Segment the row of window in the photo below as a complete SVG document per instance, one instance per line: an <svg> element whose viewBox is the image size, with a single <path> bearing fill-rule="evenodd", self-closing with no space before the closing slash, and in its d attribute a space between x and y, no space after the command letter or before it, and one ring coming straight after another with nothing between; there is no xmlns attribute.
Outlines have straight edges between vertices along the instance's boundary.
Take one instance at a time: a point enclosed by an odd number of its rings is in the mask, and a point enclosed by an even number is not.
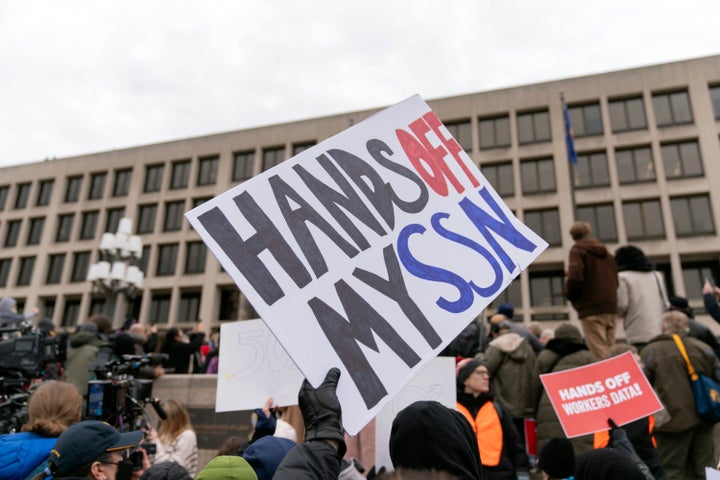
<svg viewBox="0 0 720 480"><path fill-rule="evenodd" d="M661 144L661 153L666 179L671 180L702 176L704 172L699 146L696 140ZM650 146L617 149L614 151L619 185L624 185L656 181L656 170ZM607 153L603 151L579 153L577 163L572 166L572 175L574 187L578 189L589 188L606 187L610 185L610 178ZM522 194L552 193L556 191L556 180L553 157L520 161ZM513 196L515 192L511 162L481 165L481 171L502 197Z"/></svg>
<svg viewBox="0 0 720 480"><path fill-rule="evenodd" d="M715 230L709 195L670 197L670 205L676 237L685 237L699 235L713 235ZM628 241L636 241L667 238L663 220L661 204L659 198L622 202L622 214ZM612 203L576 206L576 219L590 223L594 236L604 242L618 242L615 210ZM552 246L560 246L562 242L562 233L560 227L559 212L557 208L530 210L524 212L524 223L543 238Z"/></svg>
<svg viewBox="0 0 720 480"><path fill-rule="evenodd" d="M81 251L81 252L49 254L44 282L48 285L63 283L66 267L66 263L69 268L69 283L85 282L91 258L92 251ZM206 245L200 241L185 242L185 253L183 274L204 274L207 255ZM177 242L170 244L161 244L157 246L157 259L155 267L155 276L170 276L176 273L178 255L180 246ZM18 257L19 265L15 282L15 286L27 286L31 284L36 262L37 255ZM9 279L13 258L1 258L0 263L0 289L8 286ZM140 270L147 272L149 257L152 246L144 246L139 263Z"/></svg>

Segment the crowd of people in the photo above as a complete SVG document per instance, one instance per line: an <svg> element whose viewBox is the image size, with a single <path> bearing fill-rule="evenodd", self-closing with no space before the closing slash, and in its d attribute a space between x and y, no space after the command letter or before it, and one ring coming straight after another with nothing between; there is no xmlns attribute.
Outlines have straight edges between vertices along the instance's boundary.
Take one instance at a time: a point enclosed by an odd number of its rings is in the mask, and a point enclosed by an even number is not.
<svg viewBox="0 0 720 480"><path fill-rule="evenodd" d="M588 223L576 222L569 231L575 242L569 254L565 294L579 316L579 328L567 320L551 331L535 321L527 326L515 321L513 305L501 304L488 318L475 321L440 354L456 357L457 404L452 409L433 401L418 401L403 409L393 421L389 449L395 472L373 468L371 459L367 470L355 458L362 446L344 432L340 404L335 393L341 370L330 368L324 382L315 389L305 380L298 395L300 419L291 420L272 404L272 399L255 411L252 436L243 439L229 432L227 441L207 465L199 465L197 439L185 406L171 398L162 403L167 417L157 426L148 424L138 431L125 432L99 421L82 420L88 385L94 369L116 357L158 352L168 355L161 365L145 366L137 375L152 379L170 373L217 373L218 337L207 339L200 323L190 332L171 327L162 337L155 328L130 322L114 333L107 317L93 315L67 339L67 356L60 380L44 381L33 390L28 406L29 420L20 433L0 435L0 479L80 478L101 480L328 479L458 479L521 480L542 474L543 479L611 479L680 480L705 477L705 468L717 465L712 425L697 416L684 359L678 347L681 343L697 372L720 380L720 344L707 326L694 319L686 299L669 295L662 278L638 247L624 245L612 255L602 243L592 237ZM540 380L540 375L580 367L630 351L643 369L665 409L620 427L608 418L608 431L567 439L549 397ZM706 311L720 324L720 290L709 281L701 289ZM624 328L625 342L615 342L618 323ZM4 303L0 300L0 322Z"/></svg>

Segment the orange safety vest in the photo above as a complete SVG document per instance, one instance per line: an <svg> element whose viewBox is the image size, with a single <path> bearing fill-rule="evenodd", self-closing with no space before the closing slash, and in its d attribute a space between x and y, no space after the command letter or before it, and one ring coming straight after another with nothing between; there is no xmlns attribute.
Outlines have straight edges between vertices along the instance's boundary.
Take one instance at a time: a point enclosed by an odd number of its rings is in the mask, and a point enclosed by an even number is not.
<svg viewBox="0 0 720 480"><path fill-rule="evenodd" d="M501 457L503 445L503 433L500 418L496 409L492 401L488 401L479 410L476 417L474 419L468 409L459 403L456 404L456 409L464 415L476 433L482 465L492 467L499 465Z"/></svg>
<svg viewBox="0 0 720 480"><path fill-rule="evenodd" d="M609 444L610 438L610 433L609 429L604 431L597 432L594 434L593 445L594 449L606 448ZM657 448L655 437L653 436L653 432L655 421L653 414L648 417L649 428L648 428L652 443L653 447Z"/></svg>

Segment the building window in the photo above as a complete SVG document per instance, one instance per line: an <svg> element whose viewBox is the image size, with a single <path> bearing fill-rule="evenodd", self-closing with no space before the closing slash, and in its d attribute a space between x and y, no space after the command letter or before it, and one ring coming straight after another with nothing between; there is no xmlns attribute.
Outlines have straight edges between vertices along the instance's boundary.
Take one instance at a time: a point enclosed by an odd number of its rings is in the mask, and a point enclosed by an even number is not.
<svg viewBox="0 0 720 480"><path fill-rule="evenodd" d="M113 209L108 209L106 213L107 214L104 232L109 232L114 233L117 231L120 221L124 216L125 208L115 208Z"/></svg>
<svg viewBox="0 0 720 480"><path fill-rule="evenodd" d="M66 327L70 327L76 325L80 316L80 312L81 300L77 299L66 299L65 302L62 320L61 321L61 326Z"/></svg>
<svg viewBox="0 0 720 480"><path fill-rule="evenodd" d="M716 120L720 119L720 86L712 86L709 90L715 118Z"/></svg>
<svg viewBox="0 0 720 480"><path fill-rule="evenodd" d="M22 209L26 207L29 196L30 195L31 185L30 183L23 183L17 185L16 199L15 202L14 209Z"/></svg>
<svg viewBox="0 0 720 480"><path fill-rule="evenodd" d="M661 147L661 153L665 170L666 179L672 179L690 177L697 177L703 175L703 166L697 141L687 141L687 142L664 144Z"/></svg>
<svg viewBox="0 0 720 480"><path fill-rule="evenodd" d="M46 284L56 284L61 283L62 279L62 275L66 256L65 254L54 254L49 256L48 268L46 278Z"/></svg>
<svg viewBox="0 0 720 480"><path fill-rule="evenodd" d="M461 147L466 151L472 151L472 133L470 120L465 120L463 121L449 122L444 124L448 131Z"/></svg>
<svg viewBox="0 0 720 480"><path fill-rule="evenodd" d="M219 158L218 156L202 158L199 161L199 169L197 183L198 186L210 185L214 185L217 181Z"/></svg>
<svg viewBox="0 0 720 480"><path fill-rule="evenodd" d="M542 238L551 246L558 246L562 243L561 239L559 213L557 208L543 210L527 211L524 215L524 223Z"/></svg>
<svg viewBox="0 0 720 480"><path fill-rule="evenodd" d="M483 118L479 119L478 127L479 131L479 142L481 150L488 149L509 147L511 143L509 116L504 114L503 116L488 118Z"/></svg>
<svg viewBox="0 0 720 480"><path fill-rule="evenodd" d="M113 197L126 196L128 193L132 175L132 169L122 169L120 170L115 170L114 174L115 176L113 188Z"/></svg>
<svg viewBox="0 0 720 480"><path fill-rule="evenodd" d="M316 141L309 141L311 142L306 142L293 144L292 149L292 155L294 156L316 145Z"/></svg>
<svg viewBox="0 0 720 480"><path fill-rule="evenodd" d="M5 247L14 247L17 245L22 224L22 220L14 220L7 222L7 227L6 236L4 244Z"/></svg>
<svg viewBox="0 0 720 480"><path fill-rule="evenodd" d="M39 182L38 194L36 201L36 206L45 206L49 205L52 196L52 192L54 184L54 180L44 180Z"/></svg>
<svg viewBox="0 0 720 480"><path fill-rule="evenodd" d="M565 305L565 301L563 279L563 271L548 271L534 272L530 271L530 287L531 305L534 307L544 307L561 306Z"/></svg>
<svg viewBox="0 0 720 480"><path fill-rule="evenodd" d="M201 296L200 292L182 292L180 298L178 317L178 323L193 323L198 321Z"/></svg>
<svg viewBox="0 0 720 480"><path fill-rule="evenodd" d="M168 323L170 306L171 295L167 293L154 293L151 298L150 309L149 316L151 323L157 323L164 324Z"/></svg>
<svg viewBox="0 0 720 480"><path fill-rule="evenodd" d="M56 235L56 242L65 242L69 241L71 237L74 217L74 214L65 214L58 217L58 225Z"/></svg>
<svg viewBox="0 0 720 480"><path fill-rule="evenodd" d="M518 140L521 145L549 141L551 140L551 134L548 110L541 111L518 114L517 118L518 132Z"/></svg>
<svg viewBox="0 0 720 480"><path fill-rule="evenodd" d="M237 152L234 154L234 158L232 178L233 181L243 181L253 177L254 168L255 152L251 150L252 151Z"/></svg>
<svg viewBox="0 0 720 480"><path fill-rule="evenodd" d="M596 152L591 153L578 154L578 160L576 164L572 165L573 181L574 187L579 189L610 186L608 167L606 152Z"/></svg>
<svg viewBox="0 0 720 480"><path fill-rule="evenodd" d="M602 121L599 103L569 107L568 110L570 115L573 133L575 137L580 137L598 135L603 135Z"/></svg>
<svg viewBox="0 0 720 480"><path fill-rule="evenodd" d="M631 130L646 129L647 124L643 100L642 97L635 97L631 98L613 100L609 101L609 107L610 119L613 133L617 133Z"/></svg>
<svg viewBox="0 0 720 480"><path fill-rule="evenodd" d="M4 210L7 200L9 193L9 186L3 186L1 187L0 188L0 210Z"/></svg>
<svg viewBox="0 0 720 480"><path fill-rule="evenodd" d="M517 316L517 310L522 304L522 293L520 276L517 276L492 302L488 307L495 309L502 303L509 303L515 307L515 316Z"/></svg>
<svg viewBox="0 0 720 480"><path fill-rule="evenodd" d="M26 286L31 284L32 278L36 257L34 255L29 257L22 257L21 256L19 266L20 264L16 286Z"/></svg>
<svg viewBox="0 0 720 480"><path fill-rule="evenodd" d="M138 263L140 270L144 272L148 272L148 268L150 255L151 251L151 247L152 246L148 245L143 246L143 247L141 256Z"/></svg>
<svg viewBox="0 0 720 480"><path fill-rule="evenodd" d="M83 176L72 176L66 178L66 188L64 200L66 203L77 202L79 198L82 185Z"/></svg>
<svg viewBox="0 0 720 480"><path fill-rule="evenodd" d="M515 195L512 164L508 162L508 163L495 164L491 165L482 165L481 172L501 197L507 197Z"/></svg>
<svg viewBox="0 0 720 480"><path fill-rule="evenodd" d="M178 244L165 244L159 246L158 253L158 259L156 271L156 276L170 276L175 274L176 263L177 261Z"/></svg>
<svg viewBox="0 0 720 480"><path fill-rule="evenodd" d="M711 234L715 234L711 205L708 195L695 195L697 196L679 197L670 198L670 204L673 218L673 222L677 236L687 236Z"/></svg>
<svg viewBox="0 0 720 480"><path fill-rule="evenodd" d="M212 197L197 197L199 198L194 198L192 201L192 208L194 208L212 199Z"/></svg>
<svg viewBox="0 0 720 480"><path fill-rule="evenodd" d="M265 171L277 165L282 162L285 158L285 147L276 147L272 148L263 149L262 155L263 161L262 167L264 172Z"/></svg>
<svg viewBox="0 0 720 480"><path fill-rule="evenodd" d="M553 158L544 158L546 159L528 160L521 162L521 170L522 188L523 194L534 194L556 192L556 187Z"/></svg>
<svg viewBox="0 0 720 480"><path fill-rule="evenodd" d="M91 211L87 212L83 212L82 217L82 222L80 236L80 240L94 239L96 235L99 213L98 211Z"/></svg>
<svg viewBox="0 0 720 480"><path fill-rule="evenodd" d="M663 238L665 235L661 207L660 203L658 199L647 200L628 202L623 203L623 212L625 228L627 233L628 240L639 240Z"/></svg>
<svg viewBox="0 0 720 480"><path fill-rule="evenodd" d="M618 238L615 217L614 206L611 204L597 204L593 205L585 205L577 207L576 218L581 221L585 221L591 225L592 235L603 242L616 242Z"/></svg>
<svg viewBox="0 0 720 480"><path fill-rule="evenodd" d="M107 172L102 172L98 173L91 174L90 185L90 190L88 194L88 200L98 199L102 199L104 197L104 193L107 176Z"/></svg>
<svg viewBox="0 0 720 480"><path fill-rule="evenodd" d="M0 259L0 287L4 288L7 287L8 280L11 267L12 263L12 258L6 258L4 259Z"/></svg>
<svg viewBox="0 0 720 480"><path fill-rule="evenodd" d="M154 231L157 208L157 204L148 204L146 205L141 205L139 208L138 220L137 229L137 233L140 234L153 233Z"/></svg>
<svg viewBox="0 0 720 480"><path fill-rule="evenodd" d="M146 165L144 188L144 193L161 191L162 185L164 168L164 164Z"/></svg>
<svg viewBox="0 0 720 480"><path fill-rule="evenodd" d="M658 94L654 94L652 98L656 121L658 127L687 124L693 122L693 117L689 99L688 91L677 92Z"/></svg>
<svg viewBox="0 0 720 480"><path fill-rule="evenodd" d="M231 287L219 287L220 297L220 307L218 315L219 316L218 320L220 321L240 319L240 291L234 285Z"/></svg>
<svg viewBox="0 0 720 480"><path fill-rule="evenodd" d="M167 202L165 205L165 215L163 227L163 231L176 231L182 229L183 214L185 206L185 201L176 201L174 202Z"/></svg>
<svg viewBox="0 0 720 480"><path fill-rule="evenodd" d="M43 230L44 229L45 217L38 217L30 219L29 224L29 228L27 240L26 245L37 245L41 242Z"/></svg>
<svg viewBox="0 0 720 480"><path fill-rule="evenodd" d="M74 283L86 281L90 260L90 252L77 252L73 254L73 267L70 281Z"/></svg>
<svg viewBox="0 0 720 480"><path fill-rule="evenodd" d="M615 154L619 180L620 184L629 184L654 181L656 177L652 155L650 147L640 147L631 149L617 150Z"/></svg>
<svg viewBox="0 0 720 480"><path fill-rule="evenodd" d="M172 167L171 178L171 182L170 189L176 189L187 188L189 184L189 179L191 164L191 160L185 160L173 162Z"/></svg>
<svg viewBox="0 0 720 480"><path fill-rule="evenodd" d="M682 273L685 289L688 299L700 300L702 297L702 290L705 280L708 279L715 282L719 281L720 269L717 260L708 260L706 261L701 261L681 262Z"/></svg>
<svg viewBox="0 0 720 480"><path fill-rule="evenodd" d="M206 245L202 242L188 242L186 245L185 274L193 274L204 273L206 260Z"/></svg>

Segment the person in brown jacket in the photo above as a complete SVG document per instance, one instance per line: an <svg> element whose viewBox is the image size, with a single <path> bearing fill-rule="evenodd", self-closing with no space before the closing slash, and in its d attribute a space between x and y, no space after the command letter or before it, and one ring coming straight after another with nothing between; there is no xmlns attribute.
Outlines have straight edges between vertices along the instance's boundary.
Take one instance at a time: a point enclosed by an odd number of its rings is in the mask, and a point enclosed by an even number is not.
<svg viewBox="0 0 720 480"><path fill-rule="evenodd" d="M603 243L592 237L590 225L585 222L575 222L570 229L570 234L575 242L569 253L567 276L565 291L566 298L571 302L578 314L588 349L598 358L606 358L607 351L615 342L615 331L617 320L617 295L618 279L616 262Z"/></svg>

